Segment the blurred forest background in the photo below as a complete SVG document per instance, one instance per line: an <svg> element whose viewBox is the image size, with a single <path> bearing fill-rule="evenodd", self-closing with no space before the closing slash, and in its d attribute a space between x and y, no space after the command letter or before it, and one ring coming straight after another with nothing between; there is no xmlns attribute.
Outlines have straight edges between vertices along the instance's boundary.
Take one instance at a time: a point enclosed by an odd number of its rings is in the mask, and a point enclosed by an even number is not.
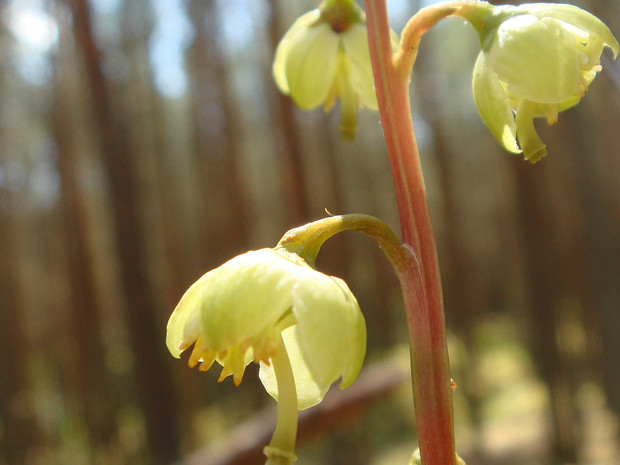
<svg viewBox="0 0 620 465"><path fill-rule="evenodd" d="M273 86L270 68L275 44L296 17L319 3L307 0L6 0L0 2L0 419L0 465L101 464L257 464L272 427L274 402L264 391L251 367L237 389L230 380L217 384L217 369L203 374L172 358L164 346L166 321L183 292L200 275L242 251L274 245L287 229L332 213L358 212L378 216L400 230L378 115L370 110L360 113L361 130L353 144L338 140L338 112L300 111ZM471 464L619 464L620 360L620 65L604 53L604 68L579 106L561 115L556 126L538 125L551 154L535 167L502 151L481 122L471 96L471 73L479 47L472 28L449 18L424 37L413 81L412 99L441 261L454 378L457 450ZM298 456L301 464L405 465L416 446L408 374L407 337L397 281L374 242L348 232L329 241L319 256L318 268L348 280L367 318L369 337L368 368L350 390L331 392L325 404L302 415ZM620 1L570 1L597 14L620 36ZM393 28L398 31L423 1L388 0Z"/></svg>

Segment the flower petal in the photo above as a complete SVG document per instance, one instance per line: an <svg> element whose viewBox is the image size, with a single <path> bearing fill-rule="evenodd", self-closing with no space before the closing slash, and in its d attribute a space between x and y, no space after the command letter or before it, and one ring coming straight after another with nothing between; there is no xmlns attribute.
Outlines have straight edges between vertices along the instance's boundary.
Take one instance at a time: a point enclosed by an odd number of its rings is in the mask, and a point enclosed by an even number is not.
<svg viewBox="0 0 620 465"><path fill-rule="evenodd" d="M516 123L513 116L508 96L501 83L493 71L487 64L485 53L481 51L475 65L472 82L474 99L480 115L483 121L493 134L506 150L512 153L521 153L516 140Z"/></svg>
<svg viewBox="0 0 620 465"><path fill-rule="evenodd" d="M342 280L324 275L319 275L311 282L301 282L293 288L293 313L296 318L298 340L305 360L314 378L319 386L328 386L343 376L342 388L350 385L358 375L366 351L366 335L364 319L354 296Z"/></svg>
<svg viewBox="0 0 620 465"><path fill-rule="evenodd" d="M171 354L176 358L180 358L181 353L197 340L199 336L200 325L199 302L204 286L212 272L212 270L204 275L197 281L185 292L177 306L173 312L167 324L166 344Z"/></svg>
<svg viewBox="0 0 620 465"><path fill-rule="evenodd" d="M576 6L567 4L532 3L521 5L515 8L516 11L522 10L525 14L534 15L540 18L549 17L559 20L593 34L599 37L613 52L614 58L616 58L620 50L618 42L609 29L600 19L588 12Z"/></svg>
<svg viewBox="0 0 620 465"><path fill-rule="evenodd" d="M292 326L283 331L282 335L286 349L293 371L297 396L297 406L298 410L303 410L314 406L321 402L330 386L328 385L319 385L314 378L303 356L298 342L296 326ZM274 399L278 400L278 393L277 384L273 367L262 362L260 364L259 377L266 390Z"/></svg>
<svg viewBox="0 0 620 465"><path fill-rule="evenodd" d="M230 260L213 271L200 298L201 334L205 344L211 350L219 352L224 351L231 347L250 342L257 337L264 338L266 328L273 327L278 319L290 308L292 301L291 290L298 278L298 273L306 271L300 265L287 259L272 249L267 248L245 253Z"/></svg>
<svg viewBox="0 0 620 465"><path fill-rule="evenodd" d="M361 23L356 23L343 33L339 34L343 43L346 55L349 59L351 64L351 79L353 87L359 96L363 105L375 110L378 108L374 85L374 81L369 50L367 32L365 25Z"/></svg>
<svg viewBox="0 0 620 465"><path fill-rule="evenodd" d="M366 348L366 331L364 319L356 300L344 281L315 272L314 276L300 282L293 290L294 300L293 312L298 323L282 332L284 342L293 370L297 394L299 411L319 404L332 383L342 376L341 389L349 386L357 377L361 368ZM278 396L277 385L273 368L261 362L260 379L268 393L277 400Z"/></svg>
<svg viewBox="0 0 620 465"><path fill-rule="evenodd" d="M356 299L343 280L333 277L334 280L342 290L345 298L349 305L348 312L348 330L347 334L349 339L348 343L352 353L348 359L345 367L342 371L342 380L339 388L343 389L351 385L359 375L364 360L366 349L366 337L367 337L365 320Z"/></svg>
<svg viewBox="0 0 620 465"><path fill-rule="evenodd" d="M274 78L279 89L285 94L289 94L289 88L285 70L287 57L292 45L296 42L297 38L305 33L306 29L320 18L320 11L317 8L303 15L297 19L285 34L279 43L276 49L272 71Z"/></svg>
<svg viewBox="0 0 620 465"><path fill-rule="evenodd" d="M581 82L581 74L578 53L574 37L562 27L560 22L551 18L540 19L531 15L518 15L503 22L498 29L496 39L486 53L486 59L501 82L506 83L508 92L516 97L542 103L559 103L566 100L578 92Z"/></svg>
<svg viewBox="0 0 620 465"><path fill-rule="evenodd" d="M291 96L297 105L306 109L314 108L324 103L332 86L338 58L339 40L338 34L332 31L328 24L320 23L305 30L303 34L299 34L291 43L285 63L285 72Z"/></svg>

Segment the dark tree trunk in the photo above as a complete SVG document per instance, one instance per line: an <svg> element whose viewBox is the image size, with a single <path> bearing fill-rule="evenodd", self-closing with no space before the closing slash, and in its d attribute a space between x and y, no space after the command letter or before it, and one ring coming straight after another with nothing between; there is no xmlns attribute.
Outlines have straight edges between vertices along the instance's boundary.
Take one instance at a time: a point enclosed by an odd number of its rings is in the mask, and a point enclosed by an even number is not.
<svg viewBox="0 0 620 465"><path fill-rule="evenodd" d="M42 447L45 443L45 439L38 427L35 416L34 399L31 394L28 373L29 344L30 340L21 320L23 313L20 296L20 287L16 276L19 258L16 254L16 234L19 234L12 214L7 211L7 199L2 199L3 210L0 216L0 293L4 310L0 311L0 366L2 370L0 377L0 426L2 430L2 441L0 441L0 455L9 464L25 464L31 450Z"/></svg>
<svg viewBox="0 0 620 465"><path fill-rule="evenodd" d="M125 300L127 321L136 358L135 368L140 401L145 417L151 463L168 463L179 456L179 447L175 395L167 363L163 353L165 349L163 325L156 322L155 305L149 287L147 266L143 250L143 239L141 231L139 206L137 202L137 174L134 158L128 145L127 128L113 114L112 105L101 67L101 55L93 36L89 7L87 0L71 0L70 4L73 16L74 33L86 67L86 77L88 82L103 163L108 177L114 223L116 244L118 252L123 296Z"/></svg>
<svg viewBox="0 0 620 465"><path fill-rule="evenodd" d="M212 0L193 0L188 3L187 10L195 32L194 40L188 51L188 61L190 69L190 92L192 96L194 118L197 123L194 134L198 169L203 189L200 207L202 256L210 266L216 266L242 250L250 237L251 222L247 215L251 200L241 159L241 128L239 122L239 109L235 106L228 73L219 38L220 26L216 2Z"/></svg>
<svg viewBox="0 0 620 465"><path fill-rule="evenodd" d="M271 62L267 62L264 68L264 73L267 87L271 89L269 95L274 104L271 105L273 122L271 126L273 130L273 135L279 155L279 164L281 168L281 177L285 194L288 201L289 213L287 219L290 224L301 224L310 220L310 209L307 185L305 177L303 162L303 151L298 128L295 120L294 105L291 99L277 90L272 75ZM275 54L275 50L286 29L280 24L279 11L280 0L270 0L267 27L271 51Z"/></svg>
<svg viewBox="0 0 620 465"><path fill-rule="evenodd" d="M525 299L532 347L541 378L546 382L550 393L553 433L551 448L553 464L576 463L579 438L577 418L572 399L572 386L569 364L560 352L557 343L557 321L562 315L560 306L563 295L566 291L566 256L559 244L560 240L554 233L554 225L559 219L549 207L548 202L550 183L542 166L535 167L519 158L515 157L514 164L516 175L519 204L520 226L524 244L528 294ZM561 159L553 161L561 164Z"/></svg>
<svg viewBox="0 0 620 465"><path fill-rule="evenodd" d="M71 142L72 134L66 122L73 120L68 116L66 106L62 103L65 97L57 88L55 102L51 109L50 116L51 127L58 147L58 167L61 180L62 206L66 233L65 238L68 254L68 281L70 288L70 315L72 328L71 335L75 340L78 349L73 360L77 366L71 366L73 399L77 402L80 413L88 424L93 447L97 448L104 447L109 444L116 429L115 411L117 406L113 401L110 380L107 373L103 346L101 338L101 310L97 297L97 291L94 273L95 265L90 249L89 233L93 230L90 226L83 192L78 186L75 170L79 164Z"/></svg>

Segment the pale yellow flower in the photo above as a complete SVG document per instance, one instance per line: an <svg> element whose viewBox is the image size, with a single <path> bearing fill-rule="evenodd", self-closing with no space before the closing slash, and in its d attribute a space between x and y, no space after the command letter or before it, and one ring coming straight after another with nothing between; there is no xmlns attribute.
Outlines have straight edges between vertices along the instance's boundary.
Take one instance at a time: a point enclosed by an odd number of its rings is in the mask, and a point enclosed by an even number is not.
<svg viewBox="0 0 620 465"><path fill-rule="evenodd" d="M545 117L550 125L557 121L558 113L577 104L584 95L597 72L601 70L600 57L605 46L611 48L615 57L618 53L618 43L605 24L591 14L572 5L540 3L517 6L496 7L485 27L478 26L483 48L477 59L473 75L473 94L480 115L493 134L507 150L513 153L522 153L526 159L534 163L547 154L546 147L535 130L533 120L537 117Z"/></svg>
<svg viewBox="0 0 620 465"><path fill-rule="evenodd" d="M357 130L357 109L363 106L377 111L377 105L364 14L352 1L325 2L320 9L313 10L298 18L279 43L275 55L273 66L273 75L278 88L284 93L289 95L298 106L305 109L310 109L323 105L325 111L329 111L338 99L341 103L341 113L340 128L343 139L353 139Z"/></svg>
<svg viewBox="0 0 620 465"><path fill-rule="evenodd" d="M194 345L188 364L206 372L216 360L223 367L220 380L232 375L237 386L241 381L247 364L252 361L261 362L261 379L269 393L277 398L277 389L270 361L276 352L281 335L293 369L299 409L308 408L320 402L331 384L342 378L341 389L354 381L360 371L366 348L366 332L364 320L356 300L343 280L320 273L311 267L299 256L281 247L247 252L234 258L204 275L188 289L173 312L168 323L166 343L171 354L178 358L183 351Z"/></svg>

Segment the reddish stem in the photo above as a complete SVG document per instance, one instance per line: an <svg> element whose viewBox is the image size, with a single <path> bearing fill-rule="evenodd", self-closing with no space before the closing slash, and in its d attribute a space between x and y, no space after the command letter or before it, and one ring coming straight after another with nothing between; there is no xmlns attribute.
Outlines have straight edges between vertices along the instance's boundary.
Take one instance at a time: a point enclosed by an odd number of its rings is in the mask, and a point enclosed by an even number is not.
<svg viewBox="0 0 620 465"><path fill-rule="evenodd" d="M385 0L364 0L366 12L370 51L381 120L392 173L401 225L403 241L413 249L417 260L412 260L399 276L401 284L410 337L415 414L421 458L424 465L455 465L455 453L451 386L440 276L435 244L419 155L412 122L409 91L409 75L403 72L403 66L395 66L391 48L387 10ZM418 40L411 44L410 61L412 67ZM435 22L451 13L447 11L442 15L434 14L429 21ZM423 22L422 34L432 24Z"/></svg>

